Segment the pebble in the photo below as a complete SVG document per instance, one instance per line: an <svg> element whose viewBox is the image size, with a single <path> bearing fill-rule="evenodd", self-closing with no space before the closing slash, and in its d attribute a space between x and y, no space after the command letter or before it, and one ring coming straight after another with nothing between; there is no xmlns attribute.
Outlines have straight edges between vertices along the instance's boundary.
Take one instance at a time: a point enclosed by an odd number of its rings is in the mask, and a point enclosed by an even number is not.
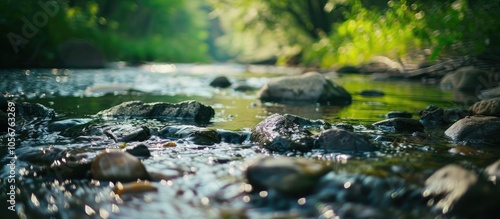
<svg viewBox="0 0 500 219"><path fill-rule="evenodd" d="M127 182L134 181L138 179L148 179L149 175L141 161L137 158L130 154L117 149L107 149L102 152L95 158L92 160L91 169L91 173L93 178L97 180L114 181L118 181Z"/></svg>

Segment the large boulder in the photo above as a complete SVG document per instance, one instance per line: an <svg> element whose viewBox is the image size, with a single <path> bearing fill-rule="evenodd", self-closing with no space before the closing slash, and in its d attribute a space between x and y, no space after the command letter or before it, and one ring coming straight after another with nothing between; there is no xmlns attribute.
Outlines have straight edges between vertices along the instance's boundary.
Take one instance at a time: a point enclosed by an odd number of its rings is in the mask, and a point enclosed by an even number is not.
<svg viewBox="0 0 500 219"><path fill-rule="evenodd" d="M478 115L493 116L500 117L500 96L496 98L484 100L477 102L470 107L469 110L473 115Z"/></svg>
<svg viewBox="0 0 500 219"><path fill-rule="evenodd" d="M359 69L361 73L376 73L395 72L400 73L404 71L404 70L403 66L399 63L387 57L383 56L375 56L371 58L371 60L367 63L363 64Z"/></svg>
<svg viewBox="0 0 500 219"><path fill-rule="evenodd" d="M257 96L261 100L267 102L292 103L315 103L339 105L346 105L351 103L352 97L344 88L330 80L329 80L319 73L315 72L311 72L298 76L287 76L273 79L258 91Z"/></svg>
<svg viewBox="0 0 500 219"><path fill-rule="evenodd" d="M368 140L365 136L341 129L331 129L324 131L319 134L314 146L315 148L322 149L329 151L354 151L358 152L373 151L375 148Z"/></svg>
<svg viewBox="0 0 500 219"><path fill-rule="evenodd" d="M196 101L184 101L176 104L161 102L149 103L145 103L141 101L129 101L99 112L97 114L98 116L113 117L133 117L156 118L171 118L192 120L203 123L209 122L212 117L214 116L215 112L213 108Z"/></svg>
<svg viewBox="0 0 500 219"><path fill-rule="evenodd" d="M500 144L500 118L496 117L488 116L469 116L471 117L466 117L460 120L455 123L444 132L449 137L455 142L460 144L473 145L496 145Z"/></svg>
<svg viewBox="0 0 500 219"><path fill-rule="evenodd" d="M440 82L440 86L444 89L450 89L465 90L478 91L484 89L489 88L493 85L490 83L485 83L490 77L488 73L482 70L477 69L473 67L463 67L458 69L452 73L445 75Z"/></svg>
<svg viewBox="0 0 500 219"><path fill-rule="evenodd" d="M290 151L308 151L312 149L313 140L311 137L311 133L297 124L283 116L278 114L274 114L257 124L252 130L250 138L251 141L259 143L260 146L271 151L283 152Z"/></svg>

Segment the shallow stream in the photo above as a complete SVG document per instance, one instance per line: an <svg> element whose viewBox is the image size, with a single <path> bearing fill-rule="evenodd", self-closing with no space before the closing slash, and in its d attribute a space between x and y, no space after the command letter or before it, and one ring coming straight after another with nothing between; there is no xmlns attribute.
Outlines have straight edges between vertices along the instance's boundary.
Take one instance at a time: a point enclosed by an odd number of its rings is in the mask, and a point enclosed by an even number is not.
<svg viewBox="0 0 500 219"><path fill-rule="evenodd" d="M426 128L427 137L421 139L410 134L388 134L376 129L370 124L384 119L384 115L390 111L405 111L413 114L413 119L419 119L418 112L432 104L443 108L466 107L463 103L455 101L453 94L419 82L401 81L372 81L368 75L339 75L327 73L330 78L344 87L353 97L353 104L346 106L292 105L261 103L255 96L256 91L273 77L300 74L300 69L277 67L232 65L162 64L152 64L138 67L119 67L104 69L79 69L71 70L57 69L1 70L0 91L11 95L9 99L39 103L55 110L58 115L57 120L73 118L79 119L92 118L97 112L130 100L141 100L145 102L169 102L174 103L186 100L196 100L215 108L215 117L203 127L235 131L248 131L268 116L275 113L296 115L310 119L320 119L332 124L345 123L353 125L355 131L374 138L381 135L393 140L380 142L376 152L365 154L322 153L317 151L304 154L268 154L247 140L242 144L221 143L209 146L198 145L185 141L179 141L175 147L162 147L159 142L165 141L154 136L146 141L150 145L151 157L143 160L147 169L167 175L181 173L179 177L152 183L159 191L119 196L111 195L113 183L90 180L63 180L44 176L37 172L37 164L24 160L18 160L16 207L18 215L31 218L246 218L333 217L329 210L345 217L362 218L366 215L382 215L381 218L413 217L418 218L434 217L440 214L418 200L425 179L437 169L447 164L455 163L477 172L498 159L500 150L489 147L469 147L453 145L443 134L444 127ZM315 196L307 197L310 204L290 198L296 204L273 204L246 194L244 172L248 160L258 156L301 156L331 163L333 174L337 174L341 182L359 183L371 190L378 189L376 185L365 185L367 179L385 184L380 189L379 197L364 197L365 193L348 193L355 197L341 198L322 203ZM52 149L79 151L91 157L104 148L116 148L121 146L111 141L90 141L84 142L61 136L56 132L44 132L35 136L18 136L16 156ZM178 121L138 119L106 121L106 125L113 126L117 130L132 130L143 125L154 128L172 124L184 124ZM242 92L231 89L212 88L208 85L217 76L227 76L233 84L243 83L256 89ZM9 172L5 152L2 148L1 189L3 198L7 192L6 183ZM360 95L362 90L376 90L384 92L384 96L372 97ZM383 201L374 202L367 199L378 199Z"/></svg>

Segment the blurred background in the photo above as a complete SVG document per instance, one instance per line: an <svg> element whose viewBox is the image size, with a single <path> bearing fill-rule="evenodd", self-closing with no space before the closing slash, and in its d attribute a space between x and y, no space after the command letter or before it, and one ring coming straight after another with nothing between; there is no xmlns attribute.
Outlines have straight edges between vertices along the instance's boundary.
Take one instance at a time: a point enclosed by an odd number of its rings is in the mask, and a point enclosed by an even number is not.
<svg viewBox="0 0 500 219"><path fill-rule="evenodd" d="M382 55L395 59L405 57L435 60L442 57L475 54L486 52L496 53L499 43L500 0L441 0L403 0L399 1L373 0L170 0L53 0L27 1L3 0L0 5L0 68L36 67L104 67L108 62L123 61L131 64L150 62L201 63L226 62L310 66L328 68L360 64L375 55Z"/></svg>

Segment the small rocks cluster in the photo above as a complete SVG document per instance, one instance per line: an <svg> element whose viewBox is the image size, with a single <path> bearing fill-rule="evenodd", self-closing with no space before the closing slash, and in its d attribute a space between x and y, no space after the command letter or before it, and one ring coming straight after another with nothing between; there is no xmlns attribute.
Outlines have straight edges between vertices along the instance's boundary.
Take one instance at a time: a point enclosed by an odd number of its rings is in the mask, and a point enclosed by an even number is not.
<svg viewBox="0 0 500 219"><path fill-rule="evenodd" d="M292 115L287 115L273 114L265 119L254 127L251 133L250 140L258 143L261 147L271 151L280 152L298 151L305 152L315 149L322 149L326 151L344 151L363 152L372 151L376 149L364 136L343 129L331 128L331 125L323 122L313 121L307 122L307 119ZM312 134L307 128L314 127L322 131L318 134Z"/></svg>
<svg viewBox="0 0 500 219"><path fill-rule="evenodd" d="M496 145L500 144L500 136L497 134L500 133L500 118L498 117L500 114L500 98L492 98L494 99L482 100L472 105L469 109L470 116L464 118L459 120L449 127L444 133L456 143L470 145Z"/></svg>

